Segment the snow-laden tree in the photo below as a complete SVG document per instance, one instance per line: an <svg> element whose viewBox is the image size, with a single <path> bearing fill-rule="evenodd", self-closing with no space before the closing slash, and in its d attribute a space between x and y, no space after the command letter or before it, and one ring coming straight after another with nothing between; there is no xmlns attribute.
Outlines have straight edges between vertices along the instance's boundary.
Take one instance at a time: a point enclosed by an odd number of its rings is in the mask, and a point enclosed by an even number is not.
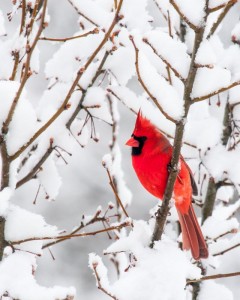
<svg viewBox="0 0 240 300"><path fill-rule="evenodd" d="M36 283L35 274L37 259L45 250L60 242L63 248L68 240L109 232L114 233L115 241L103 252L113 261L119 279L108 278L107 270L100 256L90 253L89 265L95 275L97 286L109 298L122 300L159 299L233 299L232 291L215 280L221 277L230 277L238 275L236 268L230 273L226 267L228 260L233 265L238 263L239 225L236 214L240 206L239 194L240 190L239 112L240 74L240 33L237 13L240 5L234 0L227 1L201 0L193 1L177 0L68 0L74 14L79 14L78 31L71 37L47 36L47 29L52 25L49 10L50 0L14 0L7 15L0 10L0 110L1 132L0 137L1 165L0 220L0 293L3 299L74 299L75 293L74 288L53 287L45 288ZM74 147L86 147L90 138L97 142L99 138L96 120L100 119L111 126L109 153L103 156L103 166L113 192L114 204L110 202L104 211L100 206L92 216L84 216L81 222L70 232L64 233L46 223L42 217L11 203L16 191L33 180L38 182L37 198L40 189L47 199L57 199L61 182L58 170L59 161L65 162ZM132 196L126 185L121 165L121 147L118 142L119 129L119 105L131 110L134 116L140 109L171 141L174 147L168 181L162 206L153 208L150 220L131 220L128 211ZM201 210L200 220L210 253L209 258L198 262L192 259L190 253L181 250L181 236L178 230L176 213L170 202L172 195L180 153L184 156L192 170L200 193L192 200ZM30 87L40 81L44 81L40 96L34 101L30 100L34 92ZM57 45L52 56L44 64L41 55L53 43ZM82 231L93 224L98 224L98 229ZM232 22L224 21L230 16Z"/></svg>

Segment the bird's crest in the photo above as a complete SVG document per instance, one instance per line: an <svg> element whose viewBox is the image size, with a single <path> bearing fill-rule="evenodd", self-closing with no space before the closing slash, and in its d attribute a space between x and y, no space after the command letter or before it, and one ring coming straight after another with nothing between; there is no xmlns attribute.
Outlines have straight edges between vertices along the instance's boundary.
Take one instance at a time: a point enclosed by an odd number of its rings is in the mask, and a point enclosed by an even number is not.
<svg viewBox="0 0 240 300"><path fill-rule="evenodd" d="M135 126L134 133L138 135L138 133L149 132L147 131L152 132L156 130L156 127L144 116L143 115L141 109L140 109L137 115L136 123Z"/></svg>

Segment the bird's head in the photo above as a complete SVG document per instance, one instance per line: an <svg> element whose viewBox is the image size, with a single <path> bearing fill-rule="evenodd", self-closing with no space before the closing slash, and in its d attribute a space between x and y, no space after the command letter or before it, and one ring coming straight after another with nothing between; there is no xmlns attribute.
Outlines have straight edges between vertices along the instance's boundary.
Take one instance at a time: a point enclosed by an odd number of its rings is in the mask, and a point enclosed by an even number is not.
<svg viewBox="0 0 240 300"><path fill-rule="evenodd" d="M133 156L142 154L143 153L147 150L152 149L155 145L160 140L162 135L155 125L153 125L147 118L143 116L141 110L139 110L136 121L135 126L133 133L131 137L125 144L132 147L132 154Z"/></svg>

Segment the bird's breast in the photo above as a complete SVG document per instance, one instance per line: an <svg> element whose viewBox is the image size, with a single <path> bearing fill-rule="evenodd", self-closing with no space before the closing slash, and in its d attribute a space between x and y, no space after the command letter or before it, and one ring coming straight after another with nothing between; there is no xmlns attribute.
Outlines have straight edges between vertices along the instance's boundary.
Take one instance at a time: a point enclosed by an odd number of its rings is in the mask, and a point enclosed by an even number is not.
<svg viewBox="0 0 240 300"><path fill-rule="evenodd" d="M170 157L166 155L155 155L147 157L143 156L133 156L132 161L133 167L140 181L144 188L154 196L158 198L162 199L163 197L167 182L168 176L168 165L170 161Z"/></svg>

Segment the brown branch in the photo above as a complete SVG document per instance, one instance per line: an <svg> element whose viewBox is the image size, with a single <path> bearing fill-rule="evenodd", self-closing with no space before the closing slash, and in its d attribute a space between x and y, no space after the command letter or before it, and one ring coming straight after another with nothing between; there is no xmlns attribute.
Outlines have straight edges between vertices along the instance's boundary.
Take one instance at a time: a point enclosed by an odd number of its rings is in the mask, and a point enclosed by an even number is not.
<svg viewBox="0 0 240 300"><path fill-rule="evenodd" d="M101 279L97 271L97 267L98 265L97 263L93 263L92 266L96 280L97 280L97 285L98 289L99 289L103 292L110 297L115 300L119 300L118 299L117 297L113 295L104 288L101 283Z"/></svg>
<svg viewBox="0 0 240 300"><path fill-rule="evenodd" d="M9 242L10 245L17 245L31 241L36 241L41 240L39 241L50 240L64 240L79 237L93 236L97 234L111 231L116 230L118 230L131 225L132 224L128 221L127 221L118 225L91 232L82 233L76 234L71 234L59 236L51 237L52 236L40 237L36 237L28 238L21 240L17 241Z"/></svg>
<svg viewBox="0 0 240 300"><path fill-rule="evenodd" d="M77 39L80 38L85 37L92 34L97 34L99 33L99 29L96 27L95 29L91 30L90 31L83 34L82 34L75 36L64 38L54 38L44 37L40 37L39 40L49 41L60 42L65 42L71 40Z"/></svg>
<svg viewBox="0 0 240 300"><path fill-rule="evenodd" d="M186 79L182 77L178 71L165 59L162 55L157 52L157 51L149 41L145 38L144 37L143 42L144 42L151 47L154 53L165 63L167 67L171 69L177 78L178 78L184 83Z"/></svg>
<svg viewBox="0 0 240 300"><path fill-rule="evenodd" d="M114 18L110 26L103 39L99 45L92 54L84 66L85 67L81 67L77 73L77 75L62 104L59 108L47 122L31 137L29 141L19 148L14 154L10 156L11 161L15 160L21 154L25 151L25 149L29 147L45 130L60 116L62 112L66 110L67 106L72 94L74 91L85 70L86 70L93 61L104 45L107 41L114 27L118 21L118 15L122 6L122 4L123 0L120 0L117 10L116 10Z"/></svg>
<svg viewBox="0 0 240 300"><path fill-rule="evenodd" d="M45 161L46 161L51 154L54 149L54 148L50 146L46 151L39 161L36 164L27 175L22 178L22 179L18 181L16 185L16 189L18 188L33 178L36 174Z"/></svg>
<svg viewBox="0 0 240 300"><path fill-rule="evenodd" d="M130 40L131 40L135 50L135 63L138 80L142 86L145 91L149 96L160 111L166 118L167 119L172 122L176 124L177 122L177 121L167 114L159 103L156 97L150 92L148 88L145 84L141 76L139 68L139 50L136 46L136 45L132 36L130 36Z"/></svg>
<svg viewBox="0 0 240 300"><path fill-rule="evenodd" d="M26 0L22 0L22 5L21 3L22 9L21 23L20 28L20 33L21 35L25 26L26 18Z"/></svg>
<svg viewBox="0 0 240 300"><path fill-rule="evenodd" d="M222 255L240 246L240 243L239 243L235 245L220 252L213 254L213 256L217 256Z"/></svg>
<svg viewBox="0 0 240 300"><path fill-rule="evenodd" d="M170 0L169 2L170 2L177 12L182 19L188 24L190 28L194 30L196 32L200 29L190 22L190 21L183 13L175 2L174 0Z"/></svg>
<svg viewBox="0 0 240 300"><path fill-rule="evenodd" d="M110 88L108 88L107 91L108 92L110 93L115 97L121 102L125 104L123 100ZM173 139L173 136L169 134L163 130L159 128L158 128L165 136L171 139ZM197 147L197 146L186 141L182 143L188 146L196 149ZM138 112L133 109L134 108L128 107L130 111L132 111L136 116Z"/></svg>
<svg viewBox="0 0 240 300"><path fill-rule="evenodd" d="M109 180L109 183L114 193L115 197L117 201L117 202L122 209L125 215L129 218L129 216L119 196L114 183L113 182L112 177L109 171L109 170L105 164L104 162L103 165L107 172Z"/></svg>
<svg viewBox="0 0 240 300"><path fill-rule="evenodd" d="M217 188L214 178L210 177L209 179L206 196L205 199L203 206L202 213L202 225L208 217L212 215L213 210L215 202L217 192Z"/></svg>
<svg viewBox="0 0 240 300"><path fill-rule="evenodd" d="M17 105L24 87L30 75L29 70L30 72L30 65L31 57L37 43L42 32L44 28L44 21L46 12L47 4L47 0L45 0L41 19L38 31L34 39L32 44L27 53L27 58L25 63L24 72L19 88L15 96L11 106L7 117L2 127L2 132L3 134L7 134L9 126L11 122Z"/></svg>
<svg viewBox="0 0 240 300"><path fill-rule="evenodd" d="M223 11L220 14L218 18L214 24L212 26L209 33L208 32L207 39L208 39L214 34L216 30L219 26L229 11L237 2L237 0L233 0L229 1L226 5L220 6L217 8L219 9L224 7ZM212 10L209 11L212 12Z"/></svg>
<svg viewBox="0 0 240 300"><path fill-rule="evenodd" d="M81 223L77 228L72 231L69 235L70 237L73 234L75 234L84 228L97 222L103 222L107 219L105 217L101 217L99 216L101 212L102 211L97 211L91 220L85 224L82 221ZM52 242L46 244L42 246L42 250L43 249L50 247L59 243L67 240L71 238L68 237L64 239L59 239Z"/></svg>
<svg viewBox="0 0 240 300"><path fill-rule="evenodd" d="M203 39L204 31L204 27L202 27L197 31L195 33L195 38L191 61L188 76L185 83L184 94L184 110L185 112L182 120L179 121L176 125L175 135L173 147L173 151L170 165L171 167L163 199L163 204L158 210L156 216L156 221L150 247L153 247L155 241L160 240L163 232L163 230L170 208L169 204L172 197L175 182L177 177L178 171L178 165L183 138L183 136L185 125L184 121L187 117L188 113L191 103L191 94L197 71L195 64L196 55L201 43ZM207 16L207 7L208 1L206 0L205 12L206 12L204 23L206 22Z"/></svg>
<svg viewBox="0 0 240 300"><path fill-rule="evenodd" d="M74 111L66 124L66 128L67 128L70 130L71 125L83 107L82 106L83 103L88 89L93 86L95 82L100 75L102 71L102 69L110 53L109 51L106 51L102 59L94 76L93 77L91 82L85 90L82 90L82 94L78 105Z"/></svg>
<svg viewBox="0 0 240 300"><path fill-rule="evenodd" d="M221 88L218 90L210 93L204 96L198 97L192 99L192 103L199 102L210 98L211 97L226 91L238 85L240 85L240 81L235 81L237 82L234 82L228 86L226 87Z"/></svg>
<svg viewBox="0 0 240 300"><path fill-rule="evenodd" d="M98 27L100 26L92 20L87 16L80 11L79 12L79 8L75 6L71 0L68 0L68 1L73 7L77 12L79 15L80 15L92 24Z"/></svg>
<svg viewBox="0 0 240 300"><path fill-rule="evenodd" d="M199 282L207 280L212 280L216 279L232 277L236 276L240 276L240 272L236 272L232 273L218 274L215 275L205 276L198 279L188 279L186 283L187 284L193 283L195 282Z"/></svg>
<svg viewBox="0 0 240 300"><path fill-rule="evenodd" d="M19 62L19 57L20 59L19 52L20 51L17 51L13 53L14 59L14 64L11 76L10 76L9 80L14 81L17 73Z"/></svg>

